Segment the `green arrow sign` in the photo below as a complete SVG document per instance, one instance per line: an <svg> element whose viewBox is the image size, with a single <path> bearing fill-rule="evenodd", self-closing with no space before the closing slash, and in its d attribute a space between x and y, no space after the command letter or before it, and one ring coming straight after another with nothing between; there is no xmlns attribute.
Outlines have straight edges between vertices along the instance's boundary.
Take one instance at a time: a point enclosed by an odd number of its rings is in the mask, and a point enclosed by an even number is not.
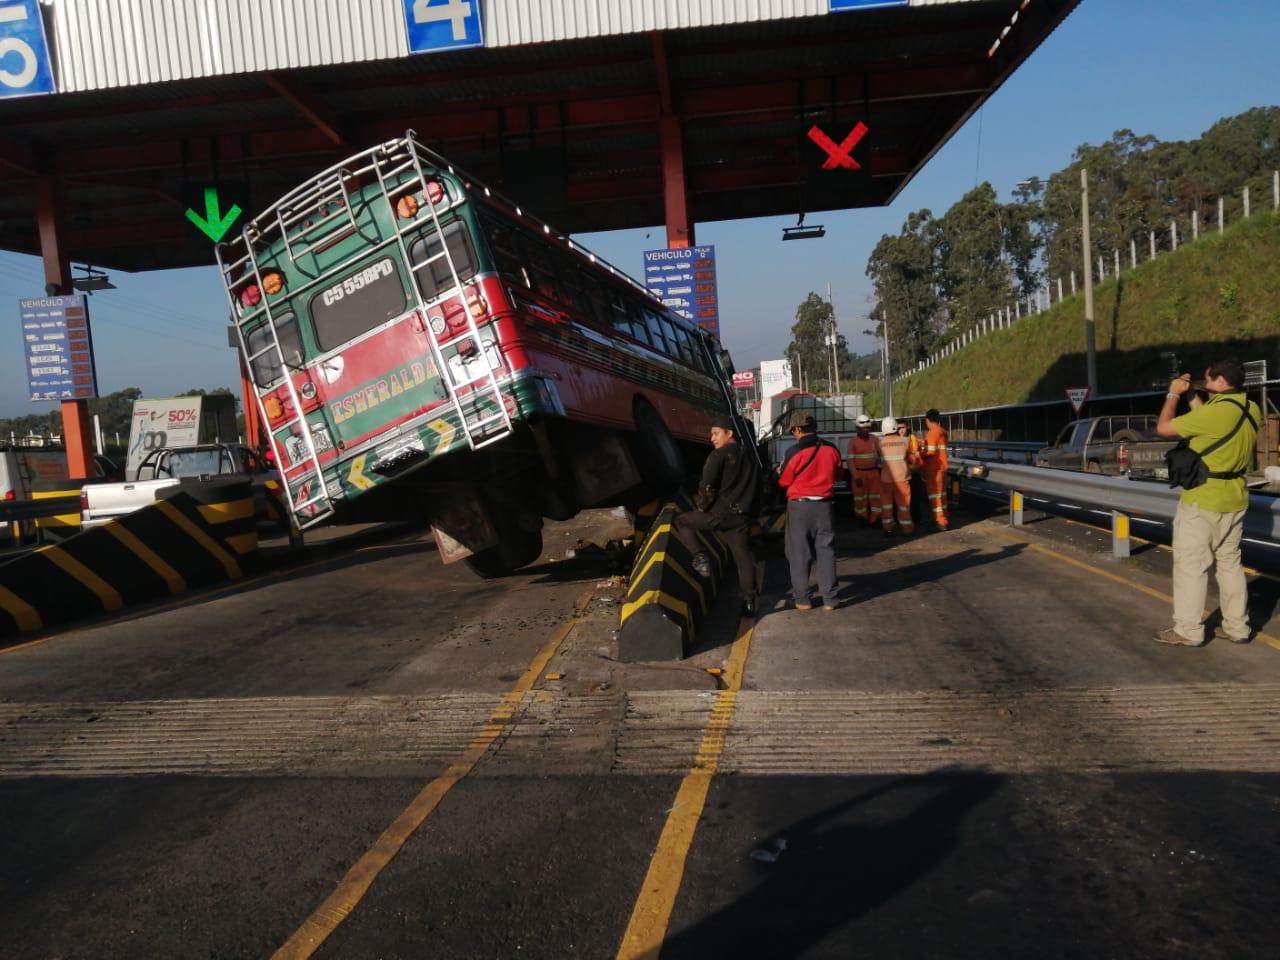
<svg viewBox="0 0 1280 960"><path fill-rule="evenodd" d="M241 213L241 208L234 203L224 215L219 215L219 203L216 188L204 188L205 214L203 218L192 209L188 208L185 212L186 217L215 243L220 241Z"/></svg>

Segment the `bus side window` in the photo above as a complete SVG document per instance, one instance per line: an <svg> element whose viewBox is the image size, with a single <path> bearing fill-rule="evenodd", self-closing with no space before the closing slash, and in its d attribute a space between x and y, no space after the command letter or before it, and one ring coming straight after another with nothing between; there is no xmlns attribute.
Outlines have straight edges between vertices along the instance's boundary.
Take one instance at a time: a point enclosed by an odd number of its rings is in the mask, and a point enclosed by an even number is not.
<svg viewBox="0 0 1280 960"><path fill-rule="evenodd" d="M660 317L661 325L666 343L666 353L674 359L678 359L679 355L679 342L677 332L674 324L667 317Z"/></svg>
<svg viewBox="0 0 1280 960"><path fill-rule="evenodd" d="M277 336L285 364L292 368L300 368L303 364L303 352L295 313L287 312L275 318L275 324ZM274 351L269 351L252 361L251 365L254 382L261 387L265 387L281 377L283 372ZM246 346L250 355L261 352L269 343L268 331L265 321L246 336Z"/></svg>
<svg viewBox="0 0 1280 960"><path fill-rule="evenodd" d="M641 343L646 345L650 345L650 340L643 309L637 301L628 298L626 302L628 313L630 330L633 337Z"/></svg>
<svg viewBox="0 0 1280 960"><path fill-rule="evenodd" d="M576 263L569 256L561 256L559 264L563 298L565 303L580 312L589 314L592 309L584 287L584 279Z"/></svg>
<svg viewBox="0 0 1280 960"><path fill-rule="evenodd" d="M508 281L527 288L531 286L530 278L523 265L523 259L520 249L519 238L514 230L505 223L485 218L484 222L488 233L489 242L497 268L501 276Z"/></svg>
<svg viewBox="0 0 1280 960"><path fill-rule="evenodd" d="M475 262L467 229L462 221L456 220L438 233L434 231L413 241L409 249L410 263L418 265L430 262L414 271L417 283L424 299L432 300L454 287L454 281L449 262L451 258L460 282L466 282L476 274ZM431 260L442 252L441 233L445 236L449 256Z"/></svg>
<svg viewBox="0 0 1280 960"><path fill-rule="evenodd" d="M626 299L617 290L609 289L606 293L606 299L609 309L609 326L616 331L630 336L632 334Z"/></svg>
<svg viewBox="0 0 1280 960"><path fill-rule="evenodd" d="M661 317L655 311L647 308L644 312L646 323L650 336L650 341L654 347L661 352L668 353L669 349L665 342L663 322Z"/></svg>
<svg viewBox="0 0 1280 960"><path fill-rule="evenodd" d="M677 338L679 354L684 363L690 366L697 366L695 355L694 347L691 336L687 330L682 327L675 327Z"/></svg>
<svg viewBox="0 0 1280 960"><path fill-rule="evenodd" d="M582 277L585 288L586 298L590 308L585 311L588 322L608 328L612 321L611 312L603 287L589 274L584 274Z"/></svg>
<svg viewBox="0 0 1280 960"><path fill-rule="evenodd" d="M526 236L522 237L529 277L532 281L532 289L542 296L557 301L562 299L561 285L551 251L537 238Z"/></svg>

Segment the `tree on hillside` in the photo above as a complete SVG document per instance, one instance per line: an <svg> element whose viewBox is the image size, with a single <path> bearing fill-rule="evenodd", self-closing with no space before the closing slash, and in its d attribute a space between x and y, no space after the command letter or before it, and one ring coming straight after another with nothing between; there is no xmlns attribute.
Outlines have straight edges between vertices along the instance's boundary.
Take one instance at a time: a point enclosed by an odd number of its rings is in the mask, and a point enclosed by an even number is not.
<svg viewBox="0 0 1280 960"><path fill-rule="evenodd" d="M939 265L938 261L939 225L928 209L910 213L900 235L883 235L869 258L866 271L873 283L877 301L872 313L878 319L890 317L890 355L895 366L913 363L933 350L941 341L942 329L939 322Z"/></svg>
<svg viewBox="0 0 1280 960"><path fill-rule="evenodd" d="M990 183L984 182L961 198L940 220L941 240L939 251L942 283L941 291L950 309L953 331L959 334L1007 302L1013 288L1013 270L1005 255L1006 213Z"/></svg>
<svg viewBox="0 0 1280 960"><path fill-rule="evenodd" d="M819 380L826 384L828 390L834 390L836 385L831 383L831 348L829 338L835 329L834 310L831 303L811 291L804 301L798 305L791 330L792 338L786 350L786 357L791 360L795 377L802 378L811 390ZM850 362L847 342L843 334L837 334L836 357L840 375L847 375Z"/></svg>
<svg viewBox="0 0 1280 960"><path fill-rule="evenodd" d="M142 397L142 389L135 387L129 387L89 401L89 414L99 416L104 440L113 441L117 433L124 439L128 437L130 428L134 401Z"/></svg>

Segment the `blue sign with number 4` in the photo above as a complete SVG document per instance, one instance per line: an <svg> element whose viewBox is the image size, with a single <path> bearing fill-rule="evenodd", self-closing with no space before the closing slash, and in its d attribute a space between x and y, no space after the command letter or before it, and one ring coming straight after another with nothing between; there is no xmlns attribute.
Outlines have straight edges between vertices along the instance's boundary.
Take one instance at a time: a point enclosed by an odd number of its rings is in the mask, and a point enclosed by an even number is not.
<svg viewBox="0 0 1280 960"><path fill-rule="evenodd" d="M49 53L37 0L0 0L0 98L51 93L55 92Z"/></svg>
<svg viewBox="0 0 1280 960"><path fill-rule="evenodd" d="M484 38L480 6L481 0L404 0L408 45L411 54L483 46Z"/></svg>

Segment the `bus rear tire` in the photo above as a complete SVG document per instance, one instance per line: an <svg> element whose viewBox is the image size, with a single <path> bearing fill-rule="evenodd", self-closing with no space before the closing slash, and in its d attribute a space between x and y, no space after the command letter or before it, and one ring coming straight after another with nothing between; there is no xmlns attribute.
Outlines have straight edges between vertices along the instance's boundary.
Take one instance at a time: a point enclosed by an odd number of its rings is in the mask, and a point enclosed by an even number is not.
<svg viewBox="0 0 1280 960"><path fill-rule="evenodd" d="M543 547L541 529L527 530L522 527L517 516L510 511L495 518L499 542L493 547L480 551L465 559L466 565L481 579L492 579L507 576L532 563L540 557Z"/></svg>
<svg viewBox="0 0 1280 960"><path fill-rule="evenodd" d="M655 495L666 496L677 491L685 479L685 469L684 458L678 445L658 413L646 400L639 399L635 402L634 419L636 430L634 444L638 471L643 482Z"/></svg>

